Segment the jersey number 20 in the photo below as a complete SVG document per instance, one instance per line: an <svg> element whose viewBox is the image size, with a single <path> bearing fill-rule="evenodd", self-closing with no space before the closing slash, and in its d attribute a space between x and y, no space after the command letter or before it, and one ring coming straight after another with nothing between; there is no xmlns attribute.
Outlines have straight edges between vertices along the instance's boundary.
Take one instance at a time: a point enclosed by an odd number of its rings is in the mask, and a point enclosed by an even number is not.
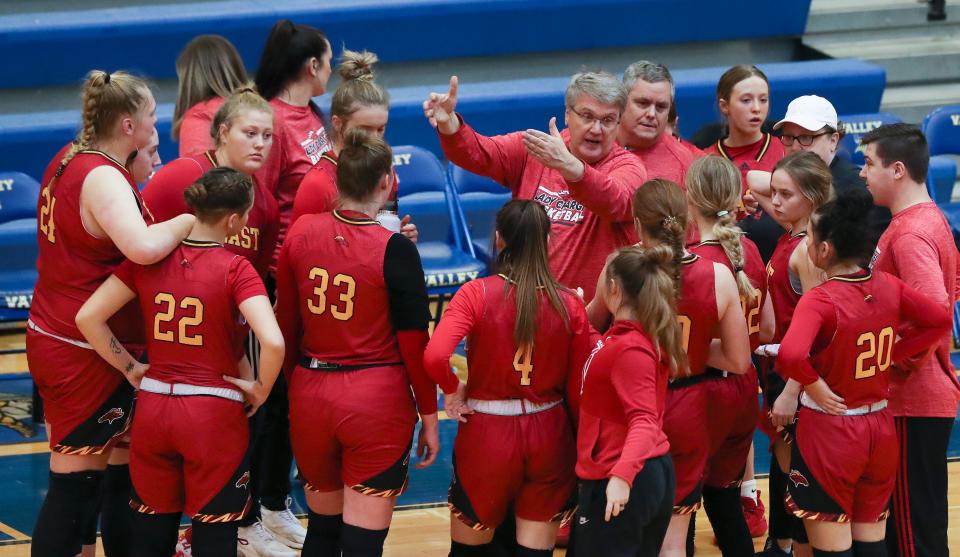
<svg viewBox="0 0 960 557"><path fill-rule="evenodd" d="M886 371L891 363L894 340L894 331L892 327L884 327L878 335L873 332L865 332L858 337L857 344L861 351L857 358L855 379L862 379L872 377L877 374L877 368L881 372ZM874 363L870 363L870 359L874 359Z"/></svg>

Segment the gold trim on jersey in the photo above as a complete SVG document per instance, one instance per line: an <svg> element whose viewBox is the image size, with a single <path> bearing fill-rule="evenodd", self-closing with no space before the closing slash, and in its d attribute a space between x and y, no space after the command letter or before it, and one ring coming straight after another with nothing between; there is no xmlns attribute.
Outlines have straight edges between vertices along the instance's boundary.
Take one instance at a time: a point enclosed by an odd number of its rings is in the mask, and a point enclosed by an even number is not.
<svg viewBox="0 0 960 557"><path fill-rule="evenodd" d="M212 241L192 240L188 238L182 240L182 244L190 247L203 248L223 247L223 244L218 242Z"/></svg>
<svg viewBox="0 0 960 557"><path fill-rule="evenodd" d="M364 219L358 219L352 218L342 214L339 209L335 209L332 213L336 219L348 224L355 225L378 225L379 223L375 220L371 219L368 217Z"/></svg>
<svg viewBox="0 0 960 557"><path fill-rule="evenodd" d="M320 158L326 160L330 162L335 166L339 165L338 164L338 160L331 155L330 156L330 151L325 151L321 156Z"/></svg>
<svg viewBox="0 0 960 557"><path fill-rule="evenodd" d="M828 278L827 280L834 280L842 282L848 282L853 283L866 281L872 278L872 271L867 270L865 275L852 277L848 275L840 275Z"/></svg>
<svg viewBox="0 0 960 557"><path fill-rule="evenodd" d="M128 170L123 162L119 161L109 154L105 152L93 149L86 149L78 152L77 154L95 154L100 155L106 158L117 165L122 169L128 174L130 174Z"/></svg>
<svg viewBox="0 0 960 557"><path fill-rule="evenodd" d="M772 134L768 133L764 133L762 138L763 144L754 158L755 162L760 162L768 150L773 138ZM732 161L733 159L726 150L725 146L723 144L723 137L717 141L716 145L719 154L729 161Z"/></svg>
<svg viewBox="0 0 960 557"><path fill-rule="evenodd" d="M686 254L681 260L681 265L686 265L691 264L700 259L699 255L691 253Z"/></svg>
<svg viewBox="0 0 960 557"><path fill-rule="evenodd" d="M216 154L215 150L210 150L203 153L206 158L215 168L220 166L216 158Z"/></svg>

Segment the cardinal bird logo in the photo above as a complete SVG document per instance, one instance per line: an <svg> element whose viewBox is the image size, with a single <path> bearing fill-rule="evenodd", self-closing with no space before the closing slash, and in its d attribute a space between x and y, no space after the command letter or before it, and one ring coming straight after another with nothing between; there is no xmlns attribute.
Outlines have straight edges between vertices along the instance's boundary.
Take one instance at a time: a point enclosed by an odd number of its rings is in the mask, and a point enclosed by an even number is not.
<svg viewBox="0 0 960 557"><path fill-rule="evenodd" d="M250 475L249 471L245 471L240 477L237 481L235 485L237 488L241 488L243 489L247 488L250 480Z"/></svg>
<svg viewBox="0 0 960 557"><path fill-rule="evenodd" d="M803 486L808 488L810 484L808 480L802 473L795 469L791 469L789 475L789 479L794 483L795 487Z"/></svg>
<svg viewBox="0 0 960 557"><path fill-rule="evenodd" d="M124 412L121 408L115 407L109 410L105 413L98 419L98 423L102 424L105 423L111 424L115 421L125 416Z"/></svg>

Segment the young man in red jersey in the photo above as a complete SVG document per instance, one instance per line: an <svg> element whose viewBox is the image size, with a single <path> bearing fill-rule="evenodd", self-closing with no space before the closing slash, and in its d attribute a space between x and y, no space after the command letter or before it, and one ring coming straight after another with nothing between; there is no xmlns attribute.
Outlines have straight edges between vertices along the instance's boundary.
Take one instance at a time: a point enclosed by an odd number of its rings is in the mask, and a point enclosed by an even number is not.
<svg viewBox="0 0 960 557"><path fill-rule="evenodd" d="M947 478L946 453L960 395L960 385L950 361L951 335L946 333L933 353L894 367L891 378L890 405L894 415L901 452L887 534L888 555L904 557L947 556ZM876 129L865 135L861 142L866 146L865 164L861 172L876 205L888 207L893 215L890 225L881 237L874 255L872 267L893 274L948 309L952 309L957 299L957 274L958 254L948 225L942 213L930 198L925 186L929 157L927 141L918 127L905 124L890 124Z"/></svg>

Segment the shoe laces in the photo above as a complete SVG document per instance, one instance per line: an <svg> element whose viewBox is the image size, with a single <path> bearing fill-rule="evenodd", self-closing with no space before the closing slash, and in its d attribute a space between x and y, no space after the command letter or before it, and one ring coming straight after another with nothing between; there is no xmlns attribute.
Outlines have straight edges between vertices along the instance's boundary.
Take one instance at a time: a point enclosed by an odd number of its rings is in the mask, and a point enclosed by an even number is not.
<svg viewBox="0 0 960 557"><path fill-rule="evenodd" d="M300 525L299 521L294 514L291 509L292 501L293 503L292 497L288 496L285 501L285 506L284 510L278 512L280 517L286 522L293 523Z"/></svg>

